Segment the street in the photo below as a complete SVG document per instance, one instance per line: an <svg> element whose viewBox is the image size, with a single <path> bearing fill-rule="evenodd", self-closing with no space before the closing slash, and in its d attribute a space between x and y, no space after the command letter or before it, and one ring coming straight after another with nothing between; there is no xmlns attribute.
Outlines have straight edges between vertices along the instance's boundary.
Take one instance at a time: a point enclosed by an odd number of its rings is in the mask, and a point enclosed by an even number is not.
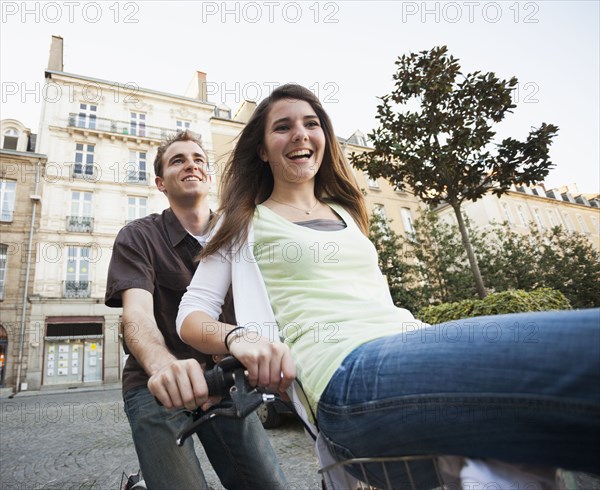
<svg viewBox="0 0 600 490"><path fill-rule="evenodd" d="M91 489L118 490L123 472L130 473L137 471L138 464L123 406L120 389L111 389L92 391L76 390L59 393L22 393L11 399L5 397L0 400L0 490L34 490L43 489L68 490ZM311 439L304 433L300 423L291 418L285 420L283 426L268 431L292 490L321 489L320 482ZM196 439L197 448L209 485L216 490L223 489Z"/></svg>
<svg viewBox="0 0 600 490"><path fill-rule="evenodd" d="M122 402L120 388L94 390L78 389L58 393L38 392L22 393L11 399L4 397L0 399L0 490L118 490L123 472L132 473L138 471L138 464ZM321 485L311 440L304 432L301 423L290 417L278 428L267 431L289 482L289 490L321 490ZM560 489L600 490L600 478L574 472L560 485ZM196 439L196 447L209 485L215 490L223 489Z"/></svg>

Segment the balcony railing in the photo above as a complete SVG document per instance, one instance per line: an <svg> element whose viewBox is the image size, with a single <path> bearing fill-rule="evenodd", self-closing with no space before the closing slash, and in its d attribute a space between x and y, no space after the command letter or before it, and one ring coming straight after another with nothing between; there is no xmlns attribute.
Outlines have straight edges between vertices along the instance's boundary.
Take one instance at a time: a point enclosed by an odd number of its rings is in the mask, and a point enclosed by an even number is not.
<svg viewBox="0 0 600 490"><path fill-rule="evenodd" d="M79 178L87 180L94 181L98 180L98 169L96 164L92 164L74 163L73 165L71 174L72 178Z"/></svg>
<svg viewBox="0 0 600 490"><path fill-rule="evenodd" d="M126 178L128 183L133 183L148 184L149 178L149 173L144 171L137 171L131 170L127 172Z"/></svg>
<svg viewBox="0 0 600 490"><path fill-rule="evenodd" d="M67 280L63 282L63 296L66 298L89 298L91 295L91 281L81 281Z"/></svg>
<svg viewBox="0 0 600 490"><path fill-rule="evenodd" d="M122 121L99 117L91 120L89 119L80 118L78 113L69 113L68 122L68 127L79 128L91 131L109 133L128 136L135 138L143 138L161 140L172 134L176 133L177 129L159 127L142 124L138 122L133 124L131 121Z"/></svg>
<svg viewBox="0 0 600 490"><path fill-rule="evenodd" d="M93 218L84 216L67 216L66 227L66 231L80 232L84 233L93 231Z"/></svg>

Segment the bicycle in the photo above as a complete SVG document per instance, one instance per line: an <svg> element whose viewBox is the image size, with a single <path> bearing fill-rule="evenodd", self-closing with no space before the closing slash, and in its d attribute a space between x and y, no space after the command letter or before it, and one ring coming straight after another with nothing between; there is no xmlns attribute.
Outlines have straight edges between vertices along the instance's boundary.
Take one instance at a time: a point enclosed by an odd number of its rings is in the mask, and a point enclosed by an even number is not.
<svg viewBox="0 0 600 490"><path fill-rule="evenodd" d="M413 474L413 469L427 465L431 468L430 487L439 490L450 490L462 488L459 476L462 458L457 456L420 455L412 456L355 458L342 461L327 461L322 458L320 472L323 490L357 489L380 490L390 490L398 487L398 481L391 477L395 470L402 469L405 475L401 488L415 490L419 487ZM181 447L185 440L196 432L201 425L219 416L231 418L244 418L263 404L278 401L291 407L293 413L300 419L309 435L315 440L319 453L318 431L308 420L301 405L284 401L276 395L266 393L249 385L245 368L238 360L232 357L226 357L205 373L209 395L232 400L231 406L223 407L218 404L204 412L199 409L192 412L192 421L177 437L177 442ZM566 484L563 488L577 488ZM568 473L562 477L568 478Z"/></svg>
<svg viewBox="0 0 600 490"><path fill-rule="evenodd" d="M430 464L434 472L433 480L437 490L459 490L462 486L457 476L460 471L460 457L453 457L430 455L413 456L356 458L343 461L321 460L320 472L323 490L363 490L390 490L397 487L390 476L394 469L403 468L407 479L401 488L416 490L417 486L411 468L413 464ZM308 421L300 405L284 401L274 394L266 393L249 385L246 369L237 359L230 356L220 361L211 369L204 372L209 396L218 396L231 401L226 407L218 403L205 412L199 409L190 412L191 422L176 436L179 447L204 424L220 416L230 418L245 418L263 404L277 401L287 404L301 421L309 435L317 442L317 431ZM123 474L120 490L146 490L141 471L128 476ZM558 488L578 488L570 472L562 472L559 476L564 482ZM378 472L378 477L372 477Z"/></svg>
<svg viewBox="0 0 600 490"><path fill-rule="evenodd" d="M213 405L210 409L205 412L198 408L190 413L192 420L177 436L177 446L182 446L187 438L197 432L200 426L219 416L242 419L247 416L263 404L272 402L276 399L275 395L263 393L250 386L247 380L244 366L235 358L228 356L218 363L212 368L203 372L208 389L209 396L217 396L227 399L231 399L233 403L229 406L225 407L220 404ZM130 474L123 473L121 479L120 490L143 490L147 488L140 470L138 472ZM161 404L157 398L156 402Z"/></svg>
<svg viewBox="0 0 600 490"><path fill-rule="evenodd" d="M181 431L177 438L177 445L182 446L186 439L194 434L202 425L219 416L231 418L243 418L253 412L261 405L267 403L272 403L277 400L290 406L294 414L300 419L309 435L316 440L315 429L299 415L292 403L284 401L276 395L262 392L260 389L251 387L248 382L246 368L236 359L230 356L220 361L212 369L205 371L205 376L209 395L231 399L231 406L223 407L217 404L205 412L199 409L192 412L192 422ZM368 458L356 459L324 465L319 472L321 476L323 489L334 490L341 488L347 489L353 487L357 489L376 488L369 484L369 476L365 470L366 466L375 463L382 465L385 473L387 464L401 463L405 466L408 472L411 488L416 489L409 465L409 461L426 460L433 460L439 487L444 488L444 482L434 456L417 456L415 457L385 458ZM346 471L347 467L360 465L362 476L361 480L354 478ZM377 487L382 490L393 487L388 477L385 487Z"/></svg>
<svg viewBox="0 0 600 490"><path fill-rule="evenodd" d="M121 490L146 490L147 488L140 469L137 473L127 474L124 471L122 474L120 483L119 488Z"/></svg>

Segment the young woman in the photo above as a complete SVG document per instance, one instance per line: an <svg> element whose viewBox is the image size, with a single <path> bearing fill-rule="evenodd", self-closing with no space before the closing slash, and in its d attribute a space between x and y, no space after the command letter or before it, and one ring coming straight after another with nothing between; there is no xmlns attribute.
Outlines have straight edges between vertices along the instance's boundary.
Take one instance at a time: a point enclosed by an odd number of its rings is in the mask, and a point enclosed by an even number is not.
<svg viewBox="0 0 600 490"><path fill-rule="evenodd" d="M377 264L376 250L367 238L367 215L364 200L320 102L308 89L290 84L276 89L255 111L224 170L221 189L221 218L201 256L202 262L182 300L176 325L183 341L206 353L230 352L247 367L251 383L285 391L296 377L332 453L338 458L435 454L449 454L599 472L600 450L600 310L520 314L478 318L432 326L422 324L406 310L394 306ZM233 291L238 326L215 322L230 284Z"/></svg>

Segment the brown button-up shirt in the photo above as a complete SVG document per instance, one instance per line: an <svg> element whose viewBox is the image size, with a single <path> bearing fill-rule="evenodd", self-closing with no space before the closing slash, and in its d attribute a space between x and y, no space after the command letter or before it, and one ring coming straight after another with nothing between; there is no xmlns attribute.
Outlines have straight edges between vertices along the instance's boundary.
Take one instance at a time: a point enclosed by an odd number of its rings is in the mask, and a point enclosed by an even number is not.
<svg viewBox="0 0 600 490"><path fill-rule="evenodd" d="M153 214L127 224L118 234L115 241L108 273L105 304L110 307L122 307L122 292L128 289L135 288L147 290L153 295L155 320L165 340L165 344L172 354L179 359L195 358L202 364L211 363L211 356L199 352L181 341L176 331L175 323L180 301L197 267L195 259L201 248L197 240L186 231L170 208L159 214ZM123 374L123 393L141 385L146 385L149 377L133 355L128 355ZM144 339L135 335L135 326L130 327L125 343L144 342ZM229 313L223 320L234 323L232 312L232 303L230 297L223 309Z"/></svg>

